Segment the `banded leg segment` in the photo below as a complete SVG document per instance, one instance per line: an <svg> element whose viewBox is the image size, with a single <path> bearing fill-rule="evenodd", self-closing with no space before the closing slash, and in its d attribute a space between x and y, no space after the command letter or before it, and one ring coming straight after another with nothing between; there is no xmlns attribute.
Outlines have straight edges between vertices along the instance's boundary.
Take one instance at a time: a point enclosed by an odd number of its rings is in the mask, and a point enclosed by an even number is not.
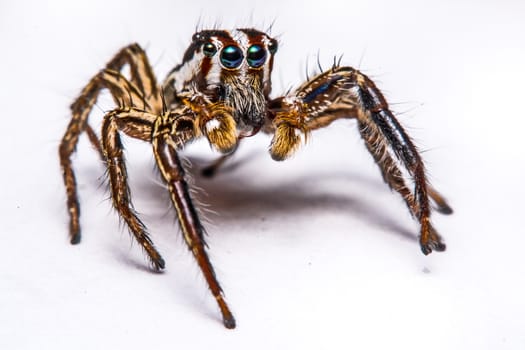
<svg viewBox="0 0 525 350"><path fill-rule="evenodd" d="M64 183L66 188L68 213L70 218L69 231L70 240L71 244L78 244L81 238L79 218L80 214L80 206L78 200L76 178L72 167L71 156L75 151L80 134L86 129L88 116L95 102L98 95L98 91L94 89L89 89L86 87L83 91L81 96L77 100L71 107L73 116L61 141L59 148L59 153L60 163L62 170Z"/></svg>
<svg viewBox="0 0 525 350"><path fill-rule="evenodd" d="M281 101L272 112L275 133L271 149L272 156L278 160L286 158L296 149L302 134L306 134L313 129L323 127L340 118L356 118L360 126L360 131L367 147L381 170L384 179L390 187L399 192L406 202L411 212L418 220L421 226L420 233L420 245L424 254L429 254L432 250L443 251L446 247L430 222L430 209L429 198L433 199L442 213L451 213L451 209L441 196L428 185L422 159L413 143L394 116L381 92L367 76L349 67L335 67L309 80L290 95L274 100ZM416 185L413 192L408 189L399 166L403 166Z"/></svg>
<svg viewBox="0 0 525 350"><path fill-rule="evenodd" d="M152 123L147 126L149 121L144 117L142 112L131 109L126 111L118 110L112 111L105 116L102 129L102 146L107 165L109 178L112 202L115 208L126 223L130 231L149 257L154 268L158 270L164 268L165 262L154 246L147 232L146 228L137 215L132 205L129 187L127 183L128 178L123 151L123 146L120 139L119 130L119 122L123 125L129 125L133 118L141 121L141 125L145 130L149 129L151 134ZM147 114L150 120L155 116Z"/></svg>
<svg viewBox="0 0 525 350"><path fill-rule="evenodd" d="M176 210L181 229L185 240L203 273L210 290L218 303L223 319L223 324L228 328L235 328L235 320L224 298L222 290L216 277L215 273L205 249L204 230L191 199L188 186L184 176L185 176L184 170L176 151L177 141L173 140L169 130L170 126L162 123L160 117L155 126L154 136L152 141L155 158L161 174L167 185L171 198L173 204Z"/></svg>
<svg viewBox="0 0 525 350"><path fill-rule="evenodd" d="M81 239L79 218L80 212L75 174L72 167L71 156L75 151L80 134L86 131L92 144L103 158L101 145L97 135L87 122L90 113L97 100L100 91L107 88L118 105L123 106L131 106L133 102L149 110L161 110L161 101L155 79L145 53L136 43L124 48L106 65L106 69L97 74L84 88L79 96L71 106L72 118L62 139L59 148L60 162L67 194L67 205L70 219L69 232L71 244L79 243ZM118 72L127 64L130 66L131 77L129 81Z"/></svg>
<svg viewBox="0 0 525 350"><path fill-rule="evenodd" d="M373 124L365 124L363 121L358 123L359 130L367 148L370 153L379 167L383 178L390 188L398 192L404 199L411 213L415 217L417 217L419 210L413 194L407 187L402 173L398 166L396 161L390 156L386 142L375 125Z"/></svg>
<svg viewBox="0 0 525 350"><path fill-rule="evenodd" d="M380 168L383 179L388 184L391 189L396 191L402 196L413 216L418 218L419 214L418 205L413 194L407 186L402 172L397 161L393 157L388 150L388 146L385 139L381 136L380 132L374 124L366 124L359 121L359 130L368 150ZM434 201L437 211L443 214L452 214L452 209L441 195L433 188L428 184L428 196Z"/></svg>
<svg viewBox="0 0 525 350"><path fill-rule="evenodd" d="M360 105L360 113L358 113L358 119L362 122L368 124L373 123L378 129L387 142L388 146L406 168L413 179L415 184L414 195L418 209L416 216L421 225L420 234L420 245L423 253L426 255L430 253L434 250L439 251L444 251L446 247L441 238L433 227L430 221L431 208L429 202L429 194L427 181L423 162L414 144L391 112L385 99L379 90L371 80L363 74L355 71L353 75L357 84L356 91Z"/></svg>
<svg viewBox="0 0 525 350"><path fill-rule="evenodd" d="M161 113L162 101L159 88L154 74L145 52L138 44L134 43L124 48L118 53L114 57L107 65L107 69L116 71L120 71L127 63L130 69L130 74L131 76L129 80L141 93L142 98L150 108L148 111Z"/></svg>
<svg viewBox="0 0 525 350"><path fill-rule="evenodd" d="M397 191L404 199L413 217L420 218L420 209L419 204L414 195L407 186L402 172L397 161L390 154L386 141L374 124L365 125L359 121L359 129L364 140L367 148L381 171L384 180L389 186L393 190ZM452 210L438 192L429 185L427 185L428 196L434 200L438 211L444 214L451 214ZM429 223L429 236L431 241L440 242L440 237L433 226ZM441 243L443 247L433 248L439 252L445 249L444 245Z"/></svg>

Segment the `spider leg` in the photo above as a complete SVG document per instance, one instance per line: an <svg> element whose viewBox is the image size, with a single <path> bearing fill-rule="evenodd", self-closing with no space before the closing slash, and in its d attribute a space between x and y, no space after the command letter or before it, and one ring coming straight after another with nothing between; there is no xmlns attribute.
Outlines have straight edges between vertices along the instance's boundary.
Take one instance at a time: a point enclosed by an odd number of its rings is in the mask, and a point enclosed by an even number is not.
<svg viewBox="0 0 525 350"><path fill-rule="evenodd" d="M374 124L369 124L359 121L358 124L359 130L367 148L370 153L379 167L384 181L388 184L391 189L396 191L402 196L413 216L418 218L419 209L418 204L413 194L407 186L401 169L398 163L393 156L389 153L387 144L382 136L380 132ZM443 214L451 214L453 210L439 193L428 184L428 196L433 200L436 205L436 210Z"/></svg>
<svg viewBox="0 0 525 350"><path fill-rule="evenodd" d="M132 205L130 191L127 183L128 178L123 151L123 146L120 139L119 131L123 131L127 134L140 138L145 139L151 134L152 126L155 119L156 115L130 108L112 110L104 118L102 129L102 147L108 171L111 195L113 205L120 215L124 220L141 247L145 250L151 261L153 266L158 270L164 268L165 262L154 246L147 232L146 228L137 215Z"/></svg>
<svg viewBox="0 0 525 350"><path fill-rule="evenodd" d="M227 328L235 328L235 320L228 306L225 301L222 290L217 280L215 273L205 249L206 245L204 238L204 230L190 196L188 185L185 179L185 172L177 153L176 149L180 143L173 135L171 123L165 118L159 118L155 124L152 143L154 155L161 174L168 187L172 202L176 210L184 238L190 250L194 256L208 284L209 288L216 300L222 313L223 323Z"/></svg>
<svg viewBox="0 0 525 350"><path fill-rule="evenodd" d="M453 213L453 209L452 208L447 202L443 196L436 190L433 187L429 186L428 189L428 193L430 197L433 201L436 206L436 210L440 213L442 214L449 215Z"/></svg>
<svg viewBox="0 0 525 350"><path fill-rule="evenodd" d="M122 49L107 65L107 69L116 71L120 71L124 65L128 64L130 69L130 77L129 81L141 92L141 98L153 109L159 112L162 105L162 102L160 93L155 76L145 52L138 44L134 43Z"/></svg>
<svg viewBox="0 0 525 350"><path fill-rule="evenodd" d="M99 155L102 161L105 161L103 150L98 136L91 126L88 124L86 124L85 129L85 131L92 145Z"/></svg>
<svg viewBox="0 0 525 350"><path fill-rule="evenodd" d="M389 154L386 142L375 125L360 121L358 124L359 130L364 141L365 141L365 145L379 167L384 181L388 184L390 188L397 191L404 199L412 215L417 216L419 210L413 194L407 187L403 175L396 162Z"/></svg>
<svg viewBox="0 0 525 350"><path fill-rule="evenodd" d="M441 251L445 250L445 245L431 224L429 198L433 199L441 212L450 213L451 209L442 197L428 185L423 162L414 144L394 116L381 92L366 75L350 67L335 67L309 80L289 95L277 99L271 102L273 108L270 114L275 132L270 151L274 159L279 160L285 159L296 150L301 141L311 130L325 126L340 118L357 118L361 134L369 151L382 171L383 177L389 186L401 194L413 215L417 218L420 224L420 245L424 254L429 254L432 250ZM408 189L399 166L403 166L416 185L412 192Z"/></svg>
<svg viewBox="0 0 525 350"><path fill-rule="evenodd" d="M431 211L429 203L429 191L423 162L420 155L412 141L389 109L387 102L379 90L371 80L362 73L355 72L354 75L356 83L355 91L359 105L358 119L362 122L367 123L373 123L378 129L383 136L392 151L406 168L413 179L415 184L414 193L415 198L418 208L416 215L421 225L420 234L420 243L423 254L429 254L433 250L440 251L444 251L446 247L441 238L432 225L430 221L430 217Z"/></svg>
<svg viewBox="0 0 525 350"><path fill-rule="evenodd" d="M76 178L72 167L71 156L75 151L80 134L86 130L91 143L104 159L99 139L95 132L87 123L88 117L96 101L101 90L107 88L118 105L131 106L136 103L150 110L160 110L161 102L155 78L144 52L136 43L124 48L107 64L106 69L97 74L82 91L80 95L71 106L72 118L62 139L59 148L59 154L62 171L67 194L67 205L70 218L69 232L71 244L79 243L81 238L79 221L80 209L77 192ZM127 80L119 72L127 63L130 67L131 80Z"/></svg>
<svg viewBox="0 0 525 350"><path fill-rule="evenodd" d="M230 158L234 155L234 153L238 150L239 142L238 142L230 153L224 154L222 155L210 164L203 168L202 167L201 173L203 176L211 178L211 177L216 176L215 175L220 167Z"/></svg>
<svg viewBox="0 0 525 350"><path fill-rule="evenodd" d="M405 201L413 217L420 218L420 206L414 195L409 189L406 184L401 170L397 162L389 153L387 145L380 133L373 124L366 125L359 121L359 129L364 140L367 148L381 171L384 181L388 184L390 188L398 192ZM444 214L451 214L452 210L438 192L428 185L428 196L435 201L438 211ZM429 222L429 234L430 240L437 242L441 242L440 237L434 227ZM440 252L441 246L433 248ZM445 249L444 244L441 243L443 250Z"/></svg>

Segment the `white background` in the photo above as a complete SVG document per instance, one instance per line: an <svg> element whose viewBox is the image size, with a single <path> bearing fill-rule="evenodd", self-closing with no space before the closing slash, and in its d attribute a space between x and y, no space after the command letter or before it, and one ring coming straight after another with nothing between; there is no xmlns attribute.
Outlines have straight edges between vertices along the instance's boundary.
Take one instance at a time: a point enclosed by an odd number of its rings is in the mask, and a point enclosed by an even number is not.
<svg viewBox="0 0 525 350"><path fill-rule="evenodd" d="M0 349L186 348L281 349L525 349L525 272L523 212L524 160L525 3L521 1L272 1L192 1L13 1L0 3L0 152L1 156L0 187ZM448 198L455 211L453 216L434 215L434 223L447 242L448 251L423 257L416 242L417 228L400 197L386 189L352 122L339 122L315 134L293 159L282 163L273 162L266 153L269 137L261 135L247 141L233 161L213 181L198 177L198 168L216 156L204 141L190 146L185 154L194 162L193 172L200 202L208 203L207 224L210 255L239 326L234 331L224 329L216 306L193 259L185 247L166 194L155 174L150 146L126 139L127 155L135 204L167 262L164 273L153 273L112 209L103 180L104 169L83 136L74 160L81 198L83 241L79 246L68 245L65 197L56 149L70 117L68 106L91 77L120 47L135 41L144 46L160 78L180 60L200 17L201 26L254 26L265 29L275 20L272 32L281 42L274 71L274 95L303 81L308 64L313 68L318 52L321 64L329 66L334 55L344 54L342 63L358 67L371 76L385 93L400 120L422 149L432 183ZM112 108L108 98L101 100L92 118L97 125L103 112Z"/></svg>

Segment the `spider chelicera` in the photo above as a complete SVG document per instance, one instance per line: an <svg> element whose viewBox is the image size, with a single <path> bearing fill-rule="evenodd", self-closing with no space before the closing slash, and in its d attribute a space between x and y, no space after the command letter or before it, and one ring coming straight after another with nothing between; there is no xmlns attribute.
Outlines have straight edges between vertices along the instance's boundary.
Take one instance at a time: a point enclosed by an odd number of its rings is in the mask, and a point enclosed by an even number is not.
<svg viewBox="0 0 525 350"><path fill-rule="evenodd" d="M135 43L119 51L103 70L94 76L71 106L72 117L59 148L60 161L67 193L67 204L70 220L69 231L71 244L80 243L79 205L76 182L71 159L80 135L85 132L107 166L112 204L147 255L155 269L163 269L165 264L132 206L121 139L121 133L151 143L157 166L170 194L185 241L194 256L219 307L226 327L235 328L235 320L226 302L205 249L204 230L192 200L178 152L187 143L198 137L206 137L210 145L225 154L203 172L211 176L222 162L235 151L240 139L251 136L260 131L273 134L269 152L273 160L283 160L291 156L311 131L327 126L337 119L354 119L366 147L379 167L385 182L402 196L414 218L420 222L420 245L424 254L445 250L445 245L430 222L431 199L440 213L452 213L451 209L441 195L428 184L422 159L410 138L391 112L385 99L372 80L358 70L335 63L331 68L309 79L296 89L276 98L270 98L272 65L279 43L265 33L254 29L204 30L194 34L181 63L172 70L160 86L142 48ZM88 123L88 118L100 92L105 89L109 91L118 107L104 115L100 138ZM129 65L129 77L124 76L122 69ZM414 187L407 185L407 180L413 181Z"/></svg>

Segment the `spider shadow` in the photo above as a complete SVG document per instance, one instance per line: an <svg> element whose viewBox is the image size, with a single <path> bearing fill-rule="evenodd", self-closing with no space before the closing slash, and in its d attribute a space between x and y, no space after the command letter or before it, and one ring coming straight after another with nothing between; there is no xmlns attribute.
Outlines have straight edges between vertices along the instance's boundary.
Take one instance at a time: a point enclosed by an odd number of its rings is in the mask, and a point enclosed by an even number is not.
<svg viewBox="0 0 525 350"><path fill-rule="evenodd" d="M213 222L227 225L234 222L248 227L266 217L322 214L323 212L338 213L342 215L350 215L364 221L368 225L390 232L410 241L417 241L417 237L412 230L399 223L399 218L389 214L371 203L357 193L349 193L348 188L343 191L324 190L322 186L336 181L340 187L363 188L367 191L383 192L388 191L388 187L380 181L367 177L355 172L334 173L329 171L315 170L292 180L277 179L263 185L257 183L258 174L248 169L240 169L244 163L256 161L254 155L247 155L224 165L213 178L202 177L200 171L209 162L198 158L189 158L192 164L190 173L197 189L193 195L196 202L205 204L213 213L207 215ZM149 199L158 201L160 197L169 202L167 190L156 183L144 179L135 190L148 194ZM161 216L171 214L171 208Z"/></svg>
<svg viewBox="0 0 525 350"><path fill-rule="evenodd" d="M257 181L260 176L255 167L243 166L250 162L256 162L261 153L244 155L225 164L213 178L206 178L200 175L202 168L209 164L209 160L190 157L189 159L193 165L188 171L198 189L194 195L198 202L203 202L219 214L213 214L213 220L225 226L235 223L244 227L251 227L260 223L260 219L265 217L302 215L307 216L326 213L334 213L353 216L369 225L398 236L409 241L417 241L417 237L411 229L399 223L398 217L383 210L369 201L360 192L386 192L388 187L377 178L370 177L354 171L335 172L318 168L296 178L287 180L276 177L262 184ZM139 212L145 209L144 204L152 204L147 220L161 220L170 224L176 223L176 215L171 207L168 193L165 187L148 175L138 175L152 173L151 162L142 162L132 175L136 180L131 186L131 193L141 199L137 206ZM163 273L155 270L146 262L125 249L111 249L119 262L142 272ZM106 177L99 167L89 167L87 176L91 178L87 185L93 190L105 193L104 198L109 201ZM180 288L178 293L185 295L185 299L194 304L194 308L200 308L202 301L186 288ZM207 310L208 319L217 319L217 313ZM336 185L327 189L325 185L336 181ZM164 235L173 236L172 230L168 230ZM222 230L220 234L228 234L229 230ZM343 192L337 188L346 188Z"/></svg>

